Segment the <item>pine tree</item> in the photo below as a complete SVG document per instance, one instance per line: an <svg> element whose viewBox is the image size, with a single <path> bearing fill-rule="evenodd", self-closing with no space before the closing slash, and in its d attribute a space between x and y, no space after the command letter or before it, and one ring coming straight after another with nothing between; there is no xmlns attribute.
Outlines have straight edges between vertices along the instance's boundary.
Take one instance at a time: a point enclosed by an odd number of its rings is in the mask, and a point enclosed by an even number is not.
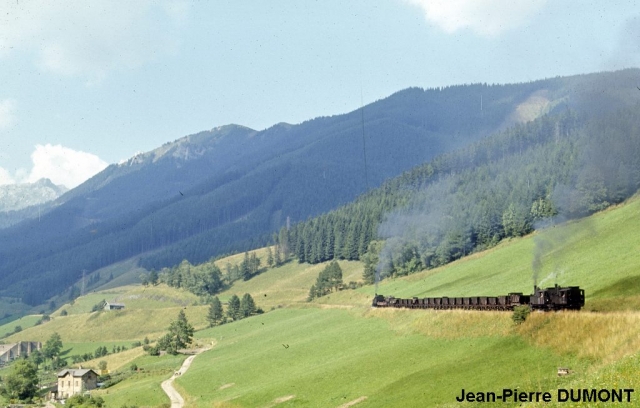
<svg viewBox="0 0 640 408"><path fill-rule="evenodd" d="M240 304L240 315L243 317L248 317L254 314L255 314L256 310L255 302L249 293L245 293L247 294L244 294Z"/></svg>
<svg viewBox="0 0 640 408"><path fill-rule="evenodd" d="M59 355L61 350L63 346L60 335L55 331L46 342L42 348L42 352L45 358L49 359L53 359Z"/></svg>
<svg viewBox="0 0 640 408"><path fill-rule="evenodd" d="M236 294L232 295L228 302L227 309L227 316L234 320L238 320L241 318L240 309L240 300Z"/></svg>
<svg viewBox="0 0 640 408"><path fill-rule="evenodd" d="M282 263L281 255L280 254L280 250L276 247L274 258L274 263L276 267L281 265Z"/></svg>
<svg viewBox="0 0 640 408"><path fill-rule="evenodd" d="M240 267L242 275L242 276L245 281L250 279L252 274L251 269L251 263L250 261L248 252L245 252L243 261L242 262Z"/></svg>
<svg viewBox="0 0 640 408"><path fill-rule="evenodd" d="M169 332L166 336L165 342L166 350L172 354L176 354L179 349L187 347L192 341L194 331L193 327L187 320L184 310L180 310L177 320L170 323Z"/></svg>
<svg viewBox="0 0 640 408"><path fill-rule="evenodd" d="M376 273L379 261L379 254L383 244L379 241L373 241L368 244L367 252L363 255L362 259L364 263L363 279L365 284L371 284L375 283Z"/></svg>
<svg viewBox="0 0 640 408"><path fill-rule="evenodd" d="M278 240L278 244L281 251L284 259L287 259L289 255L289 231L285 228L287 227L282 227L279 233Z"/></svg>
<svg viewBox="0 0 640 408"><path fill-rule="evenodd" d="M316 285L312 285L309 291L308 297L307 300L309 302L318 297L318 293L316 287Z"/></svg>
<svg viewBox="0 0 640 408"><path fill-rule="evenodd" d="M216 295L212 300L207 317L210 327L212 327L221 324L224 316L223 312L223 308L221 302Z"/></svg>
<svg viewBox="0 0 640 408"><path fill-rule="evenodd" d="M153 268L149 274L148 281L148 283L154 286L156 286L158 283L158 272L154 269Z"/></svg>
<svg viewBox="0 0 640 408"><path fill-rule="evenodd" d="M253 252L250 257L249 262L251 274L252 276L258 273L261 262L261 261L257 256L255 252Z"/></svg>
<svg viewBox="0 0 640 408"><path fill-rule="evenodd" d="M274 259L272 251L270 246L268 247L267 248L267 264L269 268L272 268L274 265Z"/></svg>

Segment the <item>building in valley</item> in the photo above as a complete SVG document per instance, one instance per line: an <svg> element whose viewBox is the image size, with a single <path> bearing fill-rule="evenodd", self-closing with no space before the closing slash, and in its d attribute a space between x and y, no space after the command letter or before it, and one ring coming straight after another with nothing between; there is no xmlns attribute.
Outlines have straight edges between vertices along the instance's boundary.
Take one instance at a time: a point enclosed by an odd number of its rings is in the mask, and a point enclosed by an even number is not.
<svg viewBox="0 0 640 408"><path fill-rule="evenodd" d="M118 303L106 302L104 308L104 310L121 310L125 308L125 305L121 303Z"/></svg>
<svg viewBox="0 0 640 408"><path fill-rule="evenodd" d="M87 391L97 388L97 381L98 375L93 369L66 369L59 372L57 375L58 379L56 399L65 399L77 394L81 394Z"/></svg>

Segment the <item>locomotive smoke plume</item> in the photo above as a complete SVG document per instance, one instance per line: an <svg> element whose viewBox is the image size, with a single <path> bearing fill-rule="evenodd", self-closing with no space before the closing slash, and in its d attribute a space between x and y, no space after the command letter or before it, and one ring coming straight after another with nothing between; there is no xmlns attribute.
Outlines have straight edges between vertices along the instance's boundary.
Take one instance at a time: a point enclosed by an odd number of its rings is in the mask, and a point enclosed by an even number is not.
<svg viewBox="0 0 640 408"><path fill-rule="evenodd" d="M535 285L540 284L540 276L544 262L551 262L553 271L545 279L555 276L556 282L565 272L563 259L566 253L565 248L569 242L597 234L592 219L587 216L635 194L640 183L640 162L637 158L640 151L640 140L634 127L636 123L621 115L622 120L604 117L620 108L617 92L629 100L638 103L640 80L635 74L629 74L623 87L616 88L604 77L583 88L576 88L571 96L573 100L572 105L586 110L593 121L576 132L580 142L573 172L563 183L556 185L550 197L559 213L554 217L534 223L534 229L539 231L535 236L532 263L532 277ZM628 20L621 37L620 49L609 61L609 68L618 68L631 61L640 62L640 44L636 41L640 33L640 15ZM582 218L579 223L570 223L569 220Z"/></svg>
<svg viewBox="0 0 640 408"><path fill-rule="evenodd" d="M449 213L452 201L457 200L453 193L455 187L452 181L452 177L446 176L415 192L411 204L405 208L389 213L378 229L378 235L386 241L379 255L379 260L376 270L376 289L379 281L387 277L394 266L400 262L412 251L417 252L421 258L434 243L438 241L451 226L453 218Z"/></svg>
<svg viewBox="0 0 640 408"><path fill-rule="evenodd" d="M640 38L640 14L627 19L626 23L619 34L618 44L616 49L608 60L605 65L605 69L619 69L623 67L632 67L640 65L640 43L637 38Z"/></svg>
<svg viewBox="0 0 640 408"><path fill-rule="evenodd" d="M538 231L534 238L534 247L532 263L532 277L535 288L542 283L540 280L540 274L542 270L545 257L550 256L553 258L554 268L557 272L561 259L562 249L567 241L570 237L570 233L564 228L557 226L567 220L561 216L557 216L552 218L540 221L534 224L534 229Z"/></svg>

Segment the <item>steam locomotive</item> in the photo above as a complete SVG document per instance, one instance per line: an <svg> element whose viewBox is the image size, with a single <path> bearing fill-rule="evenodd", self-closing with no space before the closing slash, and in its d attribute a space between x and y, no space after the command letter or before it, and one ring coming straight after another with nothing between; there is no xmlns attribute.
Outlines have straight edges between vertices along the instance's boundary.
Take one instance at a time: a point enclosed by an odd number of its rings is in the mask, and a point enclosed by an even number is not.
<svg viewBox="0 0 640 408"><path fill-rule="evenodd" d="M556 310L580 310L584 305L585 300L584 291L577 286L561 287L557 285L544 289L534 286L534 293L530 295L525 295L521 293L510 293L504 296L444 297L435 297L403 299L391 296L387 297L376 294L372 303L372 307L387 307L421 309L457 309L480 310L512 310L517 306L527 305L533 310L551 311Z"/></svg>

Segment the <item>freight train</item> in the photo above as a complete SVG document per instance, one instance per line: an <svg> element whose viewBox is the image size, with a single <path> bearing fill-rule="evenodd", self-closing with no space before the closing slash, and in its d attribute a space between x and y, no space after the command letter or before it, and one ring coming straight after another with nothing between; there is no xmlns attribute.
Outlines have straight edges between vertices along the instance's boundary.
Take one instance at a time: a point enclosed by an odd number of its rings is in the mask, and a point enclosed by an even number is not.
<svg viewBox="0 0 640 408"><path fill-rule="evenodd" d="M421 298L415 297L408 299L396 298L392 296L387 297L376 294L372 303L372 307L387 307L421 309L457 309L480 310L512 310L517 306L528 306L533 310L551 311L556 310L580 310L584 305L585 298L584 291L577 286L561 287L557 285L544 289L534 286L534 293L526 296L522 293L513 293L503 296L445 297L433 297Z"/></svg>

